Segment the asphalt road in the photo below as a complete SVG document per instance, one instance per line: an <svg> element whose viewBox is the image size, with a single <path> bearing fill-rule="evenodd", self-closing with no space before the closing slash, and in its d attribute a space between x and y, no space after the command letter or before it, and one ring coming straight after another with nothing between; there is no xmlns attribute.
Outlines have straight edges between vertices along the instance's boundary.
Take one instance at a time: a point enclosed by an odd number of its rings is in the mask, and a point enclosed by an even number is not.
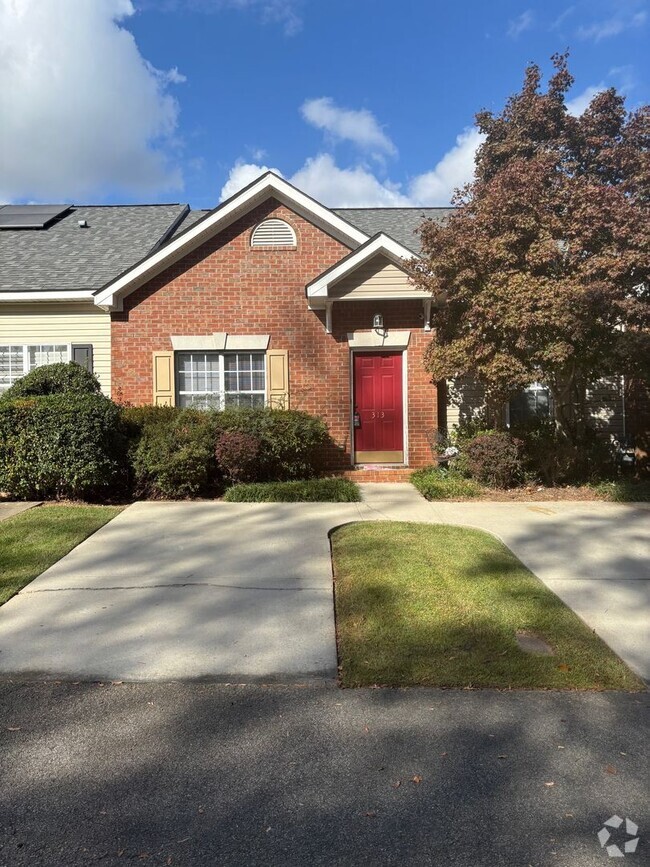
<svg viewBox="0 0 650 867"><path fill-rule="evenodd" d="M203 683L94 684L0 682L0 866L77 865L316 865L459 865L463 867L587 867L612 863L647 864L650 845L647 739L648 694L603 694L393 690L341 691L331 686L233 686ZM612 862L595 837L603 822L616 812L637 822L641 839L637 853Z"/></svg>

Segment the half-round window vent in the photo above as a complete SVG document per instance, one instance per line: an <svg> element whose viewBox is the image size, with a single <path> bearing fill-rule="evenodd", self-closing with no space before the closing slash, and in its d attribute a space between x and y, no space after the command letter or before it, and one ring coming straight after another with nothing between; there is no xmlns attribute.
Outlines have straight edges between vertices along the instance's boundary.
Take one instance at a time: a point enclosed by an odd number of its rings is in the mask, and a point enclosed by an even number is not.
<svg viewBox="0 0 650 867"><path fill-rule="evenodd" d="M296 246L296 237L294 229L287 223L280 219L272 218L264 221L257 226L254 230L251 237L251 247L270 246Z"/></svg>

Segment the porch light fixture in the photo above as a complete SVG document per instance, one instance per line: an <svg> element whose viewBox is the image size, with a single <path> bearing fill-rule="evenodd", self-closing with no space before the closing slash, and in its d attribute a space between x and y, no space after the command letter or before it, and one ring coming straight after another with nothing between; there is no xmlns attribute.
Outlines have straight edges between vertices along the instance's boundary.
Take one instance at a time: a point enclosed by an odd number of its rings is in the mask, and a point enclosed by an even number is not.
<svg viewBox="0 0 650 867"><path fill-rule="evenodd" d="M373 329L378 330L383 330L384 326L383 314L378 313L373 316Z"/></svg>

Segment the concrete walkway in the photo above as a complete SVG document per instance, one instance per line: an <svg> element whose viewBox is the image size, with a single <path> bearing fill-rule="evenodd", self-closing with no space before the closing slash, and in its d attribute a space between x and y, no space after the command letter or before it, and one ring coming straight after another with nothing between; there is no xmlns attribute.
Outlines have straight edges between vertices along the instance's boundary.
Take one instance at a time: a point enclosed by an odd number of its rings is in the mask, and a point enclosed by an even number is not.
<svg viewBox="0 0 650 867"><path fill-rule="evenodd" d="M0 502L0 521L7 519L30 509L41 504L40 502Z"/></svg>
<svg viewBox="0 0 650 867"><path fill-rule="evenodd" d="M428 503L409 485L368 485L363 485L363 504L228 504L219 502L137 503L127 509L0 608L0 673L124 680L160 680L202 678L242 681L336 676L336 651L328 532L338 525L360 520L407 520L476 526L496 534L622 656L641 675L650 679L650 653L648 649L648 603L650 548L650 510L602 503Z"/></svg>

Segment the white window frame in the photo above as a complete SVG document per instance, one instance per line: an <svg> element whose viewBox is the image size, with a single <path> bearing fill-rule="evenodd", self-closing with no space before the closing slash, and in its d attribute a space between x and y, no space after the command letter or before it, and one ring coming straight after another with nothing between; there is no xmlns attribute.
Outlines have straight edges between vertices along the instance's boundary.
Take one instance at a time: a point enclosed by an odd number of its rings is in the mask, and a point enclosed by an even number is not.
<svg viewBox="0 0 650 867"><path fill-rule="evenodd" d="M176 399L178 406L182 405L180 400L182 396L188 397L215 397L210 408L221 410L228 407L226 395L262 395L262 405L266 406L267 400L267 386L266 353L258 350L242 350L229 352L209 350L199 351L193 349L174 352L174 370L176 385ZM181 356L202 356L206 358L211 357L218 359L217 375L218 391L207 391L201 390L191 391L180 389L180 371L178 362ZM264 382L262 389L226 390L225 383L225 357L234 357L238 358L241 356L251 356L250 365L250 373L262 373ZM252 355L262 356L263 364L261 370L254 370L252 366ZM239 385L239 360L236 372ZM192 406L191 402L186 406Z"/></svg>
<svg viewBox="0 0 650 867"><path fill-rule="evenodd" d="M23 368L23 372L12 380L8 385L0 384L0 393L10 388L13 383L38 367L43 366L38 364L34 366L30 366L29 359L29 350L46 346L57 347L55 346L65 347L67 356L65 364L71 361L72 355L72 344L67 342L53 340L53 341L23 344L21 343L4 343L0 344L0 351L7 350L11 350L11 348L20 347L22 351Z"/></svg>

